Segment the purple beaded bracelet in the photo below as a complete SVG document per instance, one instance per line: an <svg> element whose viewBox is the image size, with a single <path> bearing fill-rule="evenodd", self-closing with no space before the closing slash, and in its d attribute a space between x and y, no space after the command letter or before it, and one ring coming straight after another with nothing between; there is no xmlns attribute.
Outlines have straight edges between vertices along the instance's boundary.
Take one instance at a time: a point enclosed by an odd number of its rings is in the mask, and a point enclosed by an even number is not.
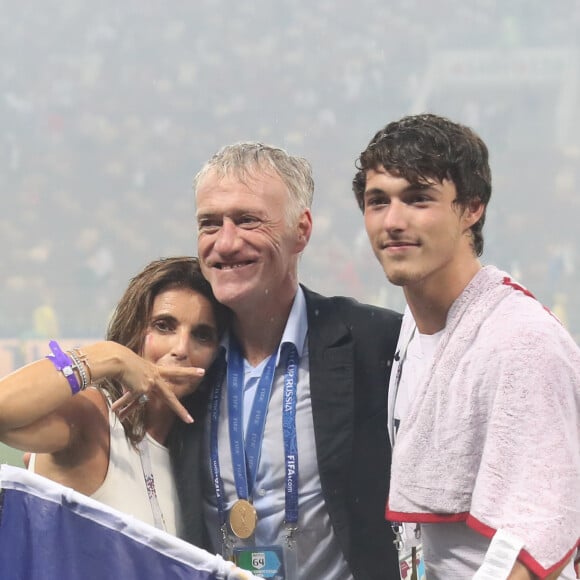
<svg viewBox="0 0 580 580"><path fill-rule="evenodd" d="M49 342L49 347L53 354L45 357L50 360L58 372L59 371L64 375L68 382L73 395L77 394L80 390L80 384L74 372L74 368L75 366L73 360L64 352L62 350L56 341L53 340Z"/></svg>

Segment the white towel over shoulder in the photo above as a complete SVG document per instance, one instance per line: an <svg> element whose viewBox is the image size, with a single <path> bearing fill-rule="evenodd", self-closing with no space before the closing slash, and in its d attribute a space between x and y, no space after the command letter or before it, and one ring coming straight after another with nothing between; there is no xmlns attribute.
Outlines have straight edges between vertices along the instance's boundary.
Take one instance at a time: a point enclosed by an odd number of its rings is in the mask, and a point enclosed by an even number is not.
<svg viewBox="0 0 580 580"><path fill-rule="evenodd" d="M500 528L523 540L524 548L520 558L532 571L542 576L571 554L580 536L580 349L555 317L504 272L488 265L478 273L450 309L445 330L406 420L398 431L393 457L388 516L392 520L423 522L465 521L474 528L490 538ZM413 322L404 321L399 344L405 345L413 328Z"/></svg>

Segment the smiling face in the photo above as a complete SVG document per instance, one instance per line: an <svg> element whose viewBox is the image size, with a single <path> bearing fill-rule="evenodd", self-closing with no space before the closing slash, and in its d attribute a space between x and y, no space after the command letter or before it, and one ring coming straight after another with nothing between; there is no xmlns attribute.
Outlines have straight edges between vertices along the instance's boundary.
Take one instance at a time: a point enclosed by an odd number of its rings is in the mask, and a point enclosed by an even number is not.
<svg viewBox="0 0 580 580"><path fill-rule="evenodd" d="M279 176L273 173L262 172L256 169L244 182L234 176L226 176L220 179L213 173L208 173L197 186L198 251L203 274L208 280L218 301L228 306L236 313L253 312L257 315L268 310L287 307L288 302L292 300L297 288L297 263L299 254L307 244L311 230L311 219L309 210L303 210L298 218L289 223L288 212L289 195L287 187Z"/></svg>
<svg viewBox="0 0 580 580"><path fill-rule="evenodd" d="M162 366L193 366L207 369L213 360L217 351L219 338L216 322L212 306L208 299L189 288L173 287L160 292L154 299L142 349L142 356L149 361Z"/></svg>
<svg viewBox="0 0 580 580"><path fill-rule="evenodd" d="M380 168L367 171L364 195L364 216L367 233L375 254L389 280L395 285L404 286L406 290L435 281L442 288L472 275L478 264L471 242L469 228L481 217L482 205L473 210L459 207L454 201L456 197L455 185L449 179L442 182L433 181L427 184L413 184Z"/></svg>

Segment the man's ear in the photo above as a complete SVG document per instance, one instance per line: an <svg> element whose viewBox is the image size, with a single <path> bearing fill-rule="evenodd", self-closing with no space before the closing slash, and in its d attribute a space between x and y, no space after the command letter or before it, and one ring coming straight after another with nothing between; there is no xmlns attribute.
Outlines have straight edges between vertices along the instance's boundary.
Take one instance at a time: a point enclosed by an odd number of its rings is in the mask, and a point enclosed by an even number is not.
<svg viewBox="0 0 580 580"><path fill-rule="evenodd" d="M481 201L477 200L472 200L464 209L462 217L465 225L466 230L470 229L473 225L479 221L485 210L485 205Z"/></svg>
<svg viewBox="0 0 580 580"><path fill-rule="evenodd" d="M304 209L298 221L297 226L297 252L299 253L303 251L308 243L312 232L312 217L310 209Z"/></svg>

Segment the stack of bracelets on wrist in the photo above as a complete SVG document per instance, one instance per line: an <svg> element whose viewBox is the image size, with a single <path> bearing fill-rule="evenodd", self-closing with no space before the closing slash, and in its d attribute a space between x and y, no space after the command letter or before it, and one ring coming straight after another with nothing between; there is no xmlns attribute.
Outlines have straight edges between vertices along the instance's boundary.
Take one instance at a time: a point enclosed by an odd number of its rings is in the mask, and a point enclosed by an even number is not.
<svg viewBox="0 0 580 580"><path fill-rule="evenodd" d="M61 348L55 340L49 342L49 347L53 354L45 356L52 362L58 372L60 371L68 381L72 394L75 395L80 391L86 389L92 382L92 376L90 368L88 364L86 355L76 348L66 354ZM75 370L78 372L81 382L76 377Z"/></svg>
<svg viewBox="0 0 580 580"><path fill-rule="evenodd" d="M92 384L93 382L91 369L88 362L86 354L82 352L79 348L75 348L70 351L69 350L69 354L77 364L81 362L84 366L87 374L87 379L86 386L84 387L81 386L81 390Z"/></svg>

